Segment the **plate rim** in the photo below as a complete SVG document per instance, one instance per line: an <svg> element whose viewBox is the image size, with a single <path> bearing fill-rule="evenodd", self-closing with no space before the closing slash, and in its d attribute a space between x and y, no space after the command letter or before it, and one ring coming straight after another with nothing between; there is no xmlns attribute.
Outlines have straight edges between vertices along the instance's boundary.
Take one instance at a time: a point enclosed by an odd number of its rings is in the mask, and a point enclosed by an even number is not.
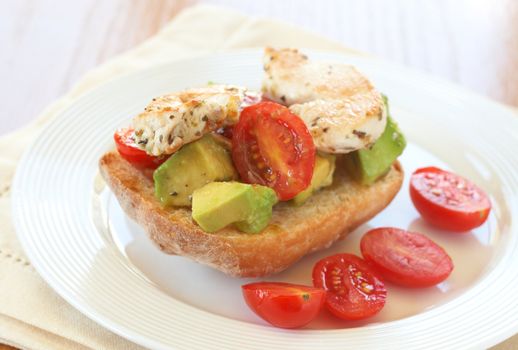
<svg viewBox="0 0 518 350"><path fill-rule="evenodd" d="M139 344L150 347L163 347L167 345L133 332L126 327L110 321L97 314L95 310L91 310L88 305L84 305L54 285L60 285L41 265L32 263L35 259L31 256L32 252L24 234L20 234L23 230L23 219L19 212L20 211L21 197L16 195L21 191L22 185L20 181L21 173L27 166L27 160L36 140L33 140L26 149L18 164L12 183L12 213L15 229L24 251L31 261L32 265L49 286L70 304L84 315L106 328L123 337ZM173 60L122 74L91 89L79 95L72 104L60 112L48 123L44 126L42 132L53 127L66 112L74 105L78 105L96 91L108 88L111 84L115 85L131 76L138 74L145 74L150 71L159 70L172 65L181 65L196 60L212 60L214 56L225 57L241 54L257 53L260 49L237 49L211 54L202 54L179 60ZM392 66L412 74L417 74L419 78L428 81L433 81L434 84L445 85L468 98L482 99L483 103L491 105L491 108L497 108L508 113L514 113L511 107L501 104L486 97L467 90L441 78L433 77L416 70L368 56L331 51L303 50L310 53L340 56L345 59L352 57L362 60L366 60ZM498 335L494 335L491 342L487 339L486 344L490 346L506 339L511 335L518 332L518 328Z"/></svg>

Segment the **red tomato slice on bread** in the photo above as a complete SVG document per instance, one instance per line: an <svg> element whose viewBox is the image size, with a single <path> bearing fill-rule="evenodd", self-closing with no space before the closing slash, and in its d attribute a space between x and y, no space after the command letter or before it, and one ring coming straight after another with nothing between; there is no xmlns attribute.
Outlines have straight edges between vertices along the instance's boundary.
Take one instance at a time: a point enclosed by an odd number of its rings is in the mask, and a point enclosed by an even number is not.
<svg viewBox="0 0 518 350"><path fill-rule="evenodd" d="M289 200L308 187L312 178L315 161L316 152L312 137L304 122L286 107L273 102L264 101L257 104L244 108L237 124L233 127L232 148L232 158L242 180L247 183L258 184L270 187L275 190L280 200Z"/></svg>
<svg viewBox="0 0 518 350"><path fill-rule="evenodd" d="M150 168L155 169L167 159L167 157L158 157L149 155L142 149L138 148L133 137L135 131L131 128L127 128L123 129L120 129L115 132L114 137L117 149L120 155L129 162L135 166L141 168Z"/></svg>

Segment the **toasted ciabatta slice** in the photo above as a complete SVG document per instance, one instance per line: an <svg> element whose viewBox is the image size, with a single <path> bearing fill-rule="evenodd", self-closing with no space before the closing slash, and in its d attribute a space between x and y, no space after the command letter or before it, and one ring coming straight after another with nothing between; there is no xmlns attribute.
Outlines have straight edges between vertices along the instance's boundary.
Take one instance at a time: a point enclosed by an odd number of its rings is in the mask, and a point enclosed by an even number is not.
<svg viewBox="0 0 518 350"><path fill-rule="evenodd" d="M260 277L280 272L311 252L328 247L334 242L374 216L388 205L400 189L403 178L403 171L399 163L395 162L386 176L369 186L362 185L350 179L341 164L337 164L333 185L317 192L310 197L304 205L296 207L287 202L276 204L270 224L260 234L245 234L229 226L215 233L206 233L192 220L190 208L165 208L154 198L154 184L151 178L122 158L116 151L105 153L100 160L100 172L118 200L124 211L143 228L163 252L185 256L236 277Z"/></svg>

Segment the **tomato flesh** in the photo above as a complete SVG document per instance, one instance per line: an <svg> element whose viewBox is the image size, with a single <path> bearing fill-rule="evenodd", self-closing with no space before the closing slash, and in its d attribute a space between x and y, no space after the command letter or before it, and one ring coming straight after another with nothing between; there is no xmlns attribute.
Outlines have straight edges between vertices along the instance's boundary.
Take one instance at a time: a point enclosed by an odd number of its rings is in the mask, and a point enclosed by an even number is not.
<svg viewBox="0 0 518 350"><path fill-rule="evenodd" d="M316 287L325 289L327 292L325 305L331 313L340 318L347 320L354 320L363 319L375 315L384 307L387 293L386 289L383 282L363 259L351 254L338 254L325 258L316 263L313 270L313 282Z"/></svg>
<svg viewBox="0 0 518 350"><path fill-rule="evenodd" d="M451 259L445 250L424 235L410 232L396 228L385 227L371 230L363 236L360 245L362 254L365 260L373 264L385 280L407 287L427 287L435 285L445 280L451 273L454 267Z"/></svg>
<svg viewBox="0 0 518 350"><path fill-rule="evenodd" d="M227 138L231 140L233 137L233 126L225 126L227 127L218 128L220 129L216 130L216 133Z"/></svg>
<svg viewBox="0 0 518 350"><path fill-rule="evenodd" d="M290 200L309 186L313 173L316 152L312 137L303 121L286 107L273 102L264 101L245 108L241 113L239 121L233 128L232 147L232 158L243 182L265 185L275 190L280 200Z"/></svg>
<svg viewBox="0 0 518 350"><path fill-rule="evenodd" d="M305 325L315 318L322 308L325 298L325 292L323 289L287 283L262 282L243 285L242 290L244 298L249 307L259 316L268 322L275 326L283 328L297 328Z"/></svg>
<svg viewBox="0 0 518 350"><path fill-rule="evenodd" d="M155 169L167 159L167 157L156 157L148 154L143 150L137 147L134 138L134 128L126 128L124 129L120 129L115 132L114 137L117 149L120 155L125 159L135 166L141 168L148 168Z"/></svg>
<svg viewBox="0 0 518 350"><path fill-rule="evenodd" d="M424 220L437 227L446 230L460 232L468 231L482 225L487 219L491 208L491 204L486 194L478 187L468 180L456 174L433 167L427 167L415 171L411 177L410 182L410 195L414 205Z"/></svg>

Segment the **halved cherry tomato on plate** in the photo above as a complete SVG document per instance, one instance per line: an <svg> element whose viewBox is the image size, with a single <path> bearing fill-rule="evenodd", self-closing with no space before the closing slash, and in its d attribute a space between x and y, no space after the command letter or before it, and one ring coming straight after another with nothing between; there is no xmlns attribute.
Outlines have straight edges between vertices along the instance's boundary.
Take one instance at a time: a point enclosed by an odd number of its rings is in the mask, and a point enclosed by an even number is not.
<svg viewBox="0 0 518 350"><path fill-rule="evenodd" d="M143 150L136 145L133 135L134 135L134 129L130 128L123 129L120 129L115 132L114 137L117 149L120 155L135 166L141 168L150 168L155 169L167 159L167 157L158 157L149 155Z"/></svg>
<svg viewBox="0 0 518 350"><path fill-rule="evenodd" d="M373 269L362 259L351 254L338 254L321 259L314 267L313 272L313 282L316 287L325 289L327 291L326 300L326 306L331 313L340 318L347 320L356 320L366 318L375 315L384 307L387 293L384 284Z"/></svg>
<svg viewBox="0 0 518 350"><path fill-rule="evenodd" d="M244 182L260 184L273 188L276 192L280 200L289 200L308 187L312 178L316 152L312 137L303 121L286 107L273 102L262 102L248 107L242 110L238 123L233 127L232 150L232 157L235 165L241 177Z"/></svg>
<svg viewBox="0 0 518 350"><path fill-rule="evenodd" d="M261 282L257 283L253 283L242 286L243 295L248 306L259 316L268 322L275 326L283 328L296 328L304 326L314 319L321 309L325 299L325 292L323 289L293 284L276 282Z"/></svg>
<svg viewBox="0 0 518 350"><path fill-rule="evenodd" d="M385 227L371 230L362 237L360 246L363 257L368 262L373 264L385 280L407 287L427 287L435 285L445 280L450 274L454 267L451 259L445 250L424 235L410 232L396 228Z"/></svg>
<svg viewBox="0 0 518 350"><path fill-rule="evenodd" d="M470 230L483 224L488 217L491 208L491 204L486 194L478 187L470 181L456 174L434 167L427 167L415 171L412 175L410 181L410 195L414 205L424 220L437 227L445 230L461 232Z"/></svg>

